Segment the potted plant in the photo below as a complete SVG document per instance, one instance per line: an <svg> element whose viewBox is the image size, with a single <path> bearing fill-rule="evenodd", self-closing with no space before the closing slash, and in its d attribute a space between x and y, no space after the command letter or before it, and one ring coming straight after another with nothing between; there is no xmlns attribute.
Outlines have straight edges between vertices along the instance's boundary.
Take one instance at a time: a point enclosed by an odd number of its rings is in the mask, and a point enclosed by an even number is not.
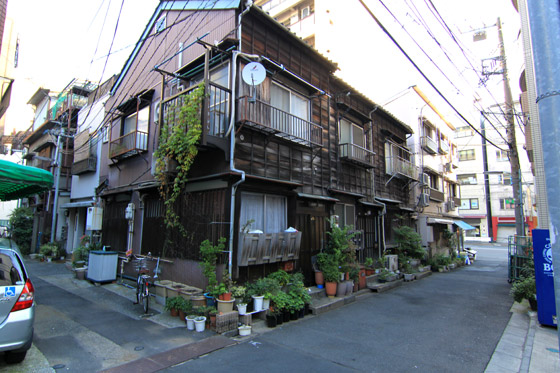
<svg viewBox="0 0 560 373"><path fill-rule="evenodd" d="M366 276L369 276L375 274L374 263L374 262L373 258L369 257L367 259L366 257L364 264L365 266Z"/></svg>
<svg viewBox="0 0 560 373"><path fill-rule="evenodd" d="M406 262L402 265L401 270L401 271L404 275L404 280L408 282L409 281L411 281L415 279L415 274L413 273L414 271L411 264L408 262Z"/></svg>
<svg viewBox="0 0 560 373"><path fill-rule="evenodd" d="M536 286L534 277L522 277L513 283L511 288L510 293L516 302L521 302L525 299L527 299L529 303L532 310L537 310L536 295Z"/></svg>
<svg viewBox="0 0 560 373"><path fill-rule="evenodd" d="M167 298L165 306L165 310L170 312L171 316L178 316L179 314L178 310L184 302L183 298L179 296L177 296L173 297Z"/></svg>
<svg viewBox="0 0 560 373"><path fill-rule="evenodd" d="M190 330L194 330L195 328L194 324L194 320L196 317L196 315L192 314L188 315L187 314L186 319L187 329Z"/></svg>
<svg viewBox="0 0 560 373"><path fill-rule="evenodd" d="M251 329L253 328L249 325L245 325L243 324L238 327L239 336L249 336L251 333Z"/></svg>
<svg viewBox="0 0 560 373"><path fill-rule="evenodd" d="M182 297L178 297L183 300L182 301L178 301L178 303L176 307L177 309L179 318L183 321L187 320L186 319L186 315L192 311L192 305L191 301Z"/></svg>
<svg viewBox="0 0 560 373"><path fill-rule="evenodd" d="M196 316L193 321L195 326L195 330L198 332L202 332L205 330L206 318L205 316Z"/></svg>
<svg viewBox="0 0 560 373"><path fill-rule="evenodd" d="M202 259L201 264L203 275L208 279L207 292L204 294L207 300L207 306L214 306L214 301L211 293L213 293L216 289L217 284L216 267L218 255L225 249L225 245L226 239L222 237L218 240L218 244L214 245L208 240L202 241L200 248L200 252Z"/></svg>
<svg viewBox="0 0 560 373"><path fill-rule="evenodd" d="M53 258L58 258L59 256L59 249L57 244L53 242L49 242L51 243L47 243L40 246L40 254L47 258L47 261L51 262Z"/></svg>

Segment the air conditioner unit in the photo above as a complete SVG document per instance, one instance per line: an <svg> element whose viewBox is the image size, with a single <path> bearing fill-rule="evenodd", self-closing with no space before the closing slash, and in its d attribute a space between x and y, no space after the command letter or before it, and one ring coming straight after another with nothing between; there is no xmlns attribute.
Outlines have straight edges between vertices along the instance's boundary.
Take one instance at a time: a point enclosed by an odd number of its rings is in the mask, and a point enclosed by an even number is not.
<svg viewBox="0 0 560 373"><path fill-rule="evenodd" d="M173 173L177 172L178 163L174 160L167 160L165 163L165 167L163 171L167 173ZM151 175L154 176L156 175L156 167L157 163L156 158L153 154L152 156L151 169Z"/></svg>
<svg viewBox="0 0 560 373"><path fill-rule="evenodd" d="M454 211L456 209L455 202L452 200L451 200L446 203L447 209L449 211Z"/></svg>
<svg viewBox="0 0 560 373"><path fill-rule="evenodd" d="M428 174L426 173L422 173L421 176L421 183L424 185L429 185L430 183L430 179Z"/></svg>
<svg viewBox="0 0 560 373"><path fill-rule="evenodd" d="M419 205L422 206L428 206L429 204L429 194L427 193L421 193L419 199Z"/></svg>
<svg viewBox="0 0 560 373"><path fill-rule="evenodd" d="M452 164L450 163L446 163L444 166L444 172L448 173L452 172Z"/></svg>

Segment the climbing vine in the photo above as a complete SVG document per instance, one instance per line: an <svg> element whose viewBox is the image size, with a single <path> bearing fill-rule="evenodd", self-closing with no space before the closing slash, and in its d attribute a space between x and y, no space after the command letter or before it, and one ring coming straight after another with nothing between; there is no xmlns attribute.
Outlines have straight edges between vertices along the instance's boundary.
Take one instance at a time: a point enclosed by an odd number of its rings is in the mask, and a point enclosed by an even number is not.
<svg viewBox="0 0 560 373"><path fill-rule="evenodd" d="M189 93L178 98L176 102L170 105L167 109L161 132L158 148L154 154L156 159L156 177L160 182L159 192L164 202L164 223L167 228L178 228L185 237L187 233L180 223L180 219L175 210L175 203L180 195L187 181L187 174L198 152L198 145L202 131L201 118L201 106L204 95L204 87L202 84ZM171 162L177 162L176 175L170 176L166 169Z"/></svg>

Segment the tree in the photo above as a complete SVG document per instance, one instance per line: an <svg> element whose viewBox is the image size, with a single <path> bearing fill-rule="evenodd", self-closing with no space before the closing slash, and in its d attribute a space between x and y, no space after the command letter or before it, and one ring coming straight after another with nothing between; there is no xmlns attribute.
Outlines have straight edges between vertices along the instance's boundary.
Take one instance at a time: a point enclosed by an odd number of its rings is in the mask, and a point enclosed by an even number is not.
<svg viewBox="0 0 560 373"><path fill-rule="evenodd" d="M22 254L26 255L30 253L33 228L33 214L32 210L26 207L15 208L10 216L10 228L11 236L18 246Z"/></svg>

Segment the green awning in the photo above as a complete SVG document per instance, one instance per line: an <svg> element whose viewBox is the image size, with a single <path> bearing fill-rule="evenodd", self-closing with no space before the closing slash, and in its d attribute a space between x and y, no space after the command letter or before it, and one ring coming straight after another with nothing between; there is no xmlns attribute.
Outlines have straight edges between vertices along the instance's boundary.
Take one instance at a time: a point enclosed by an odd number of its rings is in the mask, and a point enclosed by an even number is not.
<svg viewBox="0 0 560 373"><path fill-rule="evenodd" d="M36 194L52 188L54 179L52 174L45 170L39 168L21 165L5 160L0 160L0 200L5 201L14 200Z"/></svg>

